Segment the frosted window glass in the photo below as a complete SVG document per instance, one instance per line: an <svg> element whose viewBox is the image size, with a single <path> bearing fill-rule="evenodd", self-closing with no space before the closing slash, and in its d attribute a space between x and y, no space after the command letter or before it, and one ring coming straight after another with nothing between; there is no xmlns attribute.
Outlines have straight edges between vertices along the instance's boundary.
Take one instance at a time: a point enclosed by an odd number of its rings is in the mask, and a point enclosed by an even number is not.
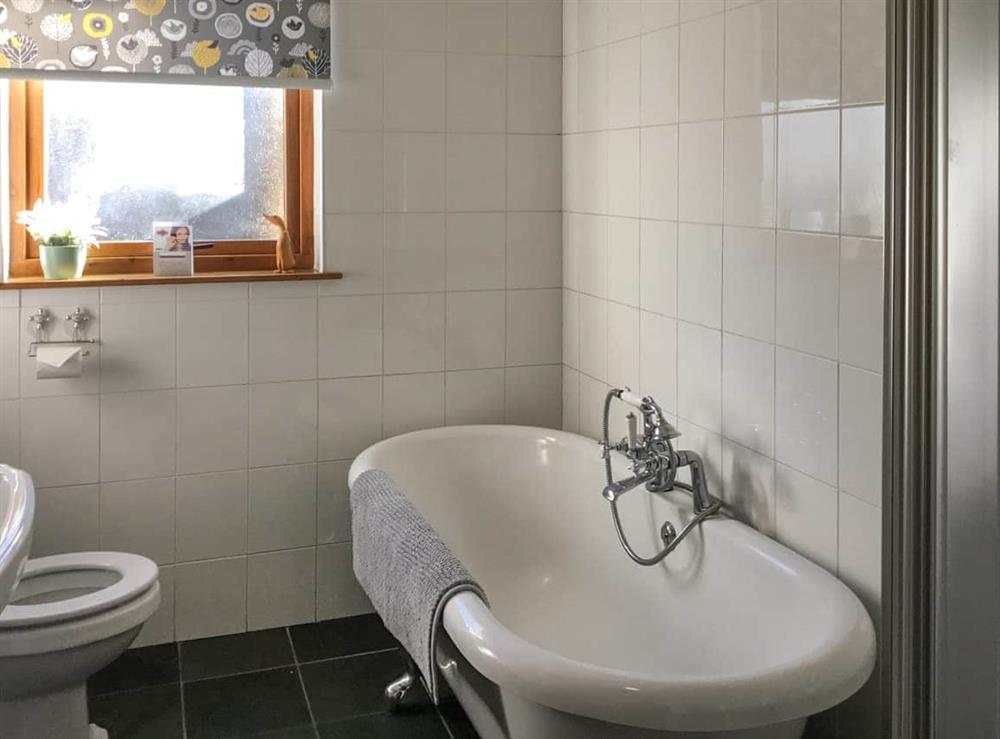
<svg viewBox="0 0 1000 739"><path fill-rule="evenodd" d="M84 200L97 211L112 240L149 240L153 220L191 223L197 240L273 238L273 227L261 221L261 214L284 212L284 92L272 89L118 83L87 83L75 82L45 82L44 113L46 137L45 189L50 201Z"/></svg>

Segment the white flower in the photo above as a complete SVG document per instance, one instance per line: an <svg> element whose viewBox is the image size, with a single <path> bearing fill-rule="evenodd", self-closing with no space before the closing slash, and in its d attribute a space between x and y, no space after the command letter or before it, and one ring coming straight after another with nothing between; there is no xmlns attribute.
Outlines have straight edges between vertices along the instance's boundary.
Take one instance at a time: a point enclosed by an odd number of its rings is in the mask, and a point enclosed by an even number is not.
<svg viewBox="0 0 1000 739"><path fill-rule="evenodd" d="M18 212L16 222L25 226L29 232L39 243L46 244L54 239L71 243L96 244L98 238L107 235L107 231L99 226L100 221L91 209L78 204L62 203L58 204L46 203L38 199L31 210Z"/></svg>

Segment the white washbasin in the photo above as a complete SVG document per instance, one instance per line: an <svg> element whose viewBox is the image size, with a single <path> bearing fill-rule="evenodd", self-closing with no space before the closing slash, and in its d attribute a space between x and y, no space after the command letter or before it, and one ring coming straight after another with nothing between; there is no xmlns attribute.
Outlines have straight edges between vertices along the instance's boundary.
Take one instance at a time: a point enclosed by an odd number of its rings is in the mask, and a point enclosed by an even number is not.
<svg viewBox="0 0 1000 739"><path fill-rule="evenodd" d="M6 606L10 595L16 586L29 553L35 506L34 486L31 477L24 471L0 464L0 611Z"/></svg>

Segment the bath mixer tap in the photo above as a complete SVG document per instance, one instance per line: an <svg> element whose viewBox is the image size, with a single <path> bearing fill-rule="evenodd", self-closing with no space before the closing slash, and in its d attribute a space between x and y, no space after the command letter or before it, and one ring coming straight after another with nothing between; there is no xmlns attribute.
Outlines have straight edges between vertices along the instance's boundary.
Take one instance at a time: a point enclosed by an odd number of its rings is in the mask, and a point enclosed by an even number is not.
<svg viewBox="0 0 1000 739"><path fill-rule="evenodd" d="M603 422L602 455L605 462L606 480L602 495L610 502L613 521L621 544L630 558L640 565L649 566L662 561L698 524L721 511L721 503L709 494L703 461L699 455L689 450L675 451L671 441L681 435L665 418L661 409L652 397L640 397L626 388L609 390L604 403ZM649 492L663 492L675 489L684 489L692 494L695 517L678 532L670 522L663 523L660 532L665 547L649 559L638 555L629 543L623 531L617 506L618 498L643 484ZM609 439L609 418L611 402L616 399L636 408L642 419L642 434L638 430L638 419L633 411L627 415L628 436L614 444ZM615 482L612 475L611 458L612 452L622 453L631 462L632 476ZM677 471L683 467L691 468L691 485L676 481Z"/></svg>

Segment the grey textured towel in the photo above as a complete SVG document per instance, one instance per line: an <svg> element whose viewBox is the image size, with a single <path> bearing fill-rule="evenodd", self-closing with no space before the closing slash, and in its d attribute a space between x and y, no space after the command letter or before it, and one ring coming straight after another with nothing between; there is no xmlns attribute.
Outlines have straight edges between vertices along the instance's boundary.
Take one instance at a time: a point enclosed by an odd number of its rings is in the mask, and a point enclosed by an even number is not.
<svg viewBox="0 0 1000 739"><path fill-rule="evenodd" d="M438 702L438 682L434 662L436 637L445 605L450 597L462 591L473 591L486 601L484 591L388 475L379 470L369 470L357 477L351 486L350 499L352 512L353 562L355 575L390 632L402 643L421 671L433 701Z"/></svg>

